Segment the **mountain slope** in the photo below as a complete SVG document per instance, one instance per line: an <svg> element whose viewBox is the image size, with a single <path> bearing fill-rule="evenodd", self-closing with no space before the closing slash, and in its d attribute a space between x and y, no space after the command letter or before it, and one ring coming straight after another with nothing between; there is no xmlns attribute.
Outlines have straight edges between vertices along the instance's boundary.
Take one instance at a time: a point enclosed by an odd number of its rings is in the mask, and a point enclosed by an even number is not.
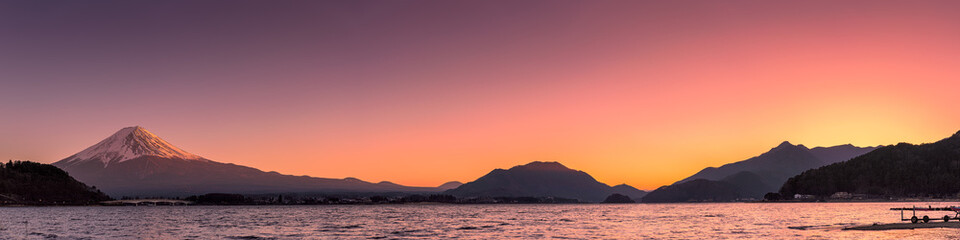
<svg viewBox="0 0 960 240"><path fill-rule="evenodd" d="M839 145L831 147L816 147L809 150L812 154L822 161L823 165L829 165L834 163L846 161L858 156L863 155L882 146L872 147L857 147L851 144L846 144L844 145Z"/></svg>
<svg viewBox="0 0 960 240"><path fill-rule="evenodd" d="M662 187L651 192L642 198L642 202L649 203L676 202L720 202L750 199L756 199L766 193L775 188L764 183L764 178L750 171L742 171L720 180L695 179L695 180Z"/></svg>
<svg viewBox="0 0 960 240"><path fill-rule="evenodd" d="M844 192L897 197L922 196L955 196L960 190L960 158L960 131L952 136L934 143L915 145L905 143L884 147L846 161L807 171L791 178L782 185L780 193L785 196L792 196L796 194L808 194L822 196L828 196L837 192Z"/></svg>
<svg viewBox="0 0 960 240"><path fill-rule="evenodd" d="M712 202L722 202L733 201L740 198L739 189L735 186L726 182L701 179L694 180L661 187L649 193L642 198L642 202L647 203L680 202L701 202L705 201Z"/></svg>
<svg viewBox="0 0 960 240"><path fill-rule="evenodd" d="M234 193L322 192L439 192L441 189L425 187L407 187L387 182L375 184L352 178L336 179L285 175L274 172L266 172L250 167L212 161L179 149L140 127L129 127L121 130L94 146L52 164L68 172L82 182L96 186L104 192L114 196L185 196L215 192Z"/></svg>
<svg viewBox="0 0 960 240"><path fill-rule="evenodd" d="M457 188L445 191L445 193L462 197L555 197L577 199L582 201L597 202L603 201L610 194L623 191L637 195L638 193L622 187L616 189L598 181L588 174L582 171L570 169L557 162L532 162L526 165L516 166L507 170L497 169L474 181L464 184Z"/></svg>
<svg viewBox="0 0 960 240"><path fill-rule="evenodd" d="M627 196L634 200L638 201L644 196L648 193L647 192L633 187L625 184L621 184L612 187L613 191L613 193L615 193Z"/></svg>
<svg viewBox="0 0 960 240"><path fill-rule="evenodd" d="M98 143L78 153L68 157L58 162L59 165L76 164L88 161L99 161L107 165L111 163L122 162L144 156L154 156L163 158L187 160L205 160L198 156L184 151L170 144L140 126L124 128Z"/></svg>
<svg viewBox="0 0 960 240"><path fill-rule="evenodd" d="M101 201L111 200L105 194L76 180L59 168L45 164L22 161L11 161L5 164L0 164L0 204L18 204L41 205L55 204L78 205L96 204Z"/></svg>
<svg viewBox="0 0 960 240"><path fill-rule="evenodd" d="M707 167L694 175L677 182L680 183L690 181L696 179L719 180L731 175L744 171L748 171L767 176L774 180L781 177L785 180L787 178L805 170L817 167L823 165L823 162L814 155L803 145L793 145L786 141L767 152L755 157L745 160L724 165L718 168Z"/></svg>
<svg viewBox="0 0 960 240"><path fill-rule="evenodd" d="M875 147L857 147L849 144L830 147L818 147L809 149L802 145L794 145L786 141L769 151L758 156L745 160L724 165L718 168L708 167L693 175L673 184L677 185L699 179L710 181L699 185L686 185L668 189L673 192L674 200L679 201L710 201L707 199L725 199L731 196L742 199L761 198L765 193L778 191L780 186L789 178L804 171L832 163L841 162L876 149ZM725 193L721 196L710 196L698 193L681 194L678 192L689 191L700 191L696 188L706 184L716 182L731 186L736 191L731 193ZM659 201L669 201L667 197L657 193ZM686 196L692 196L688 200Z"/></svg>
<svg viewBox="0 0 960 240"><path fill-rule="evenodd" d="M454 189L464 184L458 181L449 181L451 182L447 182L437 187L437 189L444 190Z"/></svg>
<svg viewBox="0 0 960 240"><path fill-rule="evenodd" d="M774 192L777 190L777 186L768 184L764 177L753 172L748 171L744 171L719 180L734 186L738 189L737 193L741 199L749 199L751 198L758 199L765 194L769 192Z"/></svg>
<svg viewBox="0 0 960 240"><path fill-rule="evenodd" d="M693 175L677 182L680 183L696 179L719 180L743 171L750 171L762 176L775 185L779 185L788 178L806 170L838 162L845 161L873 150L878 147L857 147L849 144L830 147L818 147L809 149L802 145L794 145L786 141L769 151L758 156L745 160L724 165L718 168L708 167Z"/></svg>

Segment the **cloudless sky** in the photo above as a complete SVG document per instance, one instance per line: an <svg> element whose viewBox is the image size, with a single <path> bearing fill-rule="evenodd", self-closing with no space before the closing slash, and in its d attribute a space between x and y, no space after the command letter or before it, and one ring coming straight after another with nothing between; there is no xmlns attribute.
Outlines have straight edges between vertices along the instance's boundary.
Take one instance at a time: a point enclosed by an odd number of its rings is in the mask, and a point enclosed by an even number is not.
<svg viewBox="0 0 960 240"><path fill-rule="evenodd" d="M0 158L55 162L94 144L123 127L139 125L187 151L215 160L289 174L395 182L403 185L434 186L450 180L471 181L491 170L537 161L559 161L611 185L625 183L647 190L682 179L708 166L717 166L758 155L786 140L811 147L851 143L860 146L937 141L960 130L960 1L289 1L28 1L0 1Z"/></svg>

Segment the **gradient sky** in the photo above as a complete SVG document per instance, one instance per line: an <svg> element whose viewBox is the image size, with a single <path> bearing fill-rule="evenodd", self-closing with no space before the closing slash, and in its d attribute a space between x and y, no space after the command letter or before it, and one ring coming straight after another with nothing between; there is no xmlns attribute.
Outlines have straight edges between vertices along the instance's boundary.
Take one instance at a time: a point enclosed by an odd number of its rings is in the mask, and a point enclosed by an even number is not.
<svg viewBox="0 0 960 240"><path fill-rule="evenodd" d="M647 190L682 179L703 168L754 157L785 140L811 147L850 143L861 146L935 141L960 131L960 1L401 1L26 1L0 1L0 159L19 159L50 163L85 149L124 127L140 125L187 151L212 159L289 174L395 182L400 184L430 186L453 180L470 181L492 170L537 161L559 161L611 185L625 183Z"/></svg>

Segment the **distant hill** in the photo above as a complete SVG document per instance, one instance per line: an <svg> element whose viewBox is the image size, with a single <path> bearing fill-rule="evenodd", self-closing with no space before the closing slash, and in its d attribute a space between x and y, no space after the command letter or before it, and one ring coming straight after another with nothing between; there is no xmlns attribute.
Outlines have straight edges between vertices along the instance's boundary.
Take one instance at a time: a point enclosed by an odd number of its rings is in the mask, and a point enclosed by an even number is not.
<svg viewBox="0 0 960 240"><path fill-rule="evenodd" d="M451 182L447 182L435 188L442 190L447 190L456 188L464 184L458 181L449 181Z"/></svg>
<svg viewBox="0 0 960 240"><path fill-rule="evenodd" d="M846 161L874 150L883 146L871 147L858 147L851 144L847 144L843 145L839 145L831 147L816 147L809 150L813 155L822 161L823 165L829 165L835 163Z"/></svg>
<svg viewBox="0 0 960 240"><path fill-rule="evenodd" d="M538 161L508 169L496 169L476 180L465 184L457 188L445 191L444 193L460 197L556 197L574 199L589 202L600 202L613 193L618 193L628 196L639 196L644 192L626 185L615 188L599 182L585 172L571 169L557 162L542 162Z"/></svg>
<svg viewBox="0 0 960 240"><path fill-rule="evenodd" d="M737 193L741 199L755 198L759 198L767 193L776 191L776 185L768 185L768 180L758 174L748 171L743 171L736 174L732 175L718 181L730 184L738 189Z"/></svg>
<svg viewBox="0 0 960 240"><path fill-rule="evenodd" d="M718 168L708 167L693 175L677 182L680 183L696 179L719 180L743 171L753 172L778 185L777 181L781 182L803 171L838 162L845 161L876 149L876 147L857 147L849 144L830 147L818 147L809 149L802 145L794 145L787 141L760 155L749 159L724 165Z"/></svg>
<svg viewBox="0 0 960 240"><path fill-rule="evenodd" d="M158 196L171 197L195 195L209 193L232 193L251 194L305 192L415 192L422 193L443 191L445 189L429 187L409 187L388 182L372 183L353 178L337 179L286 175L275 172L266 172L250 167L213 161L180 149L138 126L122 129L97 144L53 164L68 172L82 182L93 185L113 196Z"/></svg>
<svg viewBox="0 0 960 240"><path fill-rule="evenodd" d="M624 195L636 201L638 201L647 194L647 192L642 190L637 189L631 186L625 184L621 184L612 187L614 193Z"/></svg>
<svg viewBox="0 0 960 240"><path fill-rule="evenodd" d="M23 161L11 161L0 165L0 203L5 204L50 205L85 205L96 204L102 201L111 200L105 194L74 179L62 170L52 165Z"/></svg>
<svg viewBox="0 0 960 240"><path fill-rule="evenodd" d="M788 178L804 171L832 163L841 162L876 149L875 147L857 147L849 144L830 147L818 147L809 149L802 145L794 145L789 142L785 141L769 151L758 156L745 160L724 165L718 168L708 167L693 175L675 183L669 188L662 187L648 194L649 199L662 202L713 201L726 201L730 197L745 199L751 198L758 199L768 192L775 192ZM720 188L732 191L712 195L704 193L682 192L687 191L700 191L699 188L707 185L714 185ZM683 184L697 179L707 180L696 184ZM657 191L670 191L670 193L657 193ZM668 196L676 197L671 200Z"/></svg>
<svg viewBox="0 0 960 240"><path fill-rule="evenodd" d="M631 198L627 196L616 193L614 193L607 197L603 202L604 203L635 203L636 201Z"/></svg>
<svg viewBox="0 0 960 240"><path fill-rule="evenodd" d="M703 179L697 179L690 181L661 187L649 193L642 198L642 202L647 203L678 202L700 202L704 201L713 202L722 202L733 201L739 198L739 189L731 184L721 181L715 181Z"/></svg>
<svg viewBox="0 0 960 240"><path fill-rule="evenodd" d="M649 193L642 198L642 202L649 203L672 202L725 202L748 198L755 198L754 196L761 196L766 193L766 189L773 188L765 184L762 177L752 172L747 171L743 171L738 173L717 181L711 180L701 179L665 186Z"/></svg>
<svg viewBox="0 0 960 240"><path fill-rule="evenodd" d="M844 162L837 163L808 171L791 178L782 185L780 192L782 196L792 196L796 194L806 194L822 196L828 196L837 192L842 192L899 197L923 196L936 197L955 197L960 191L960 141L960 131L952 136L934 143L915 145L905 143L884 147Z"/></svg>

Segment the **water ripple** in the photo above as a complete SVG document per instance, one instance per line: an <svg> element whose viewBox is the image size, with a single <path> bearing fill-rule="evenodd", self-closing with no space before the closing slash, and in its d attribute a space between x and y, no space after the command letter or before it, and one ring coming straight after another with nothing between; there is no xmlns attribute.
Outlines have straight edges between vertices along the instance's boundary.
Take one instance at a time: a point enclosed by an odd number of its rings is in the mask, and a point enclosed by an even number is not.
<svg viewBox="0 0 960 240"><path fill-rule="evenodd" d="M892 239L915 238L959 239L960 233L949 229L921 229L906 231L853 232L839 230L847 226L871 224L875 222L897 222L900 212L886 210L892 207L919 205L960 205L952 203L699 203L695 204L573 204L541 205L534 204L510 205L427 205L273 206L169 206L147 207L9 207L0 209L0 239L325 239L329 238L360 239L451 239L455 238L482 239L702 239L760 238L769 239Z"/></svg>

